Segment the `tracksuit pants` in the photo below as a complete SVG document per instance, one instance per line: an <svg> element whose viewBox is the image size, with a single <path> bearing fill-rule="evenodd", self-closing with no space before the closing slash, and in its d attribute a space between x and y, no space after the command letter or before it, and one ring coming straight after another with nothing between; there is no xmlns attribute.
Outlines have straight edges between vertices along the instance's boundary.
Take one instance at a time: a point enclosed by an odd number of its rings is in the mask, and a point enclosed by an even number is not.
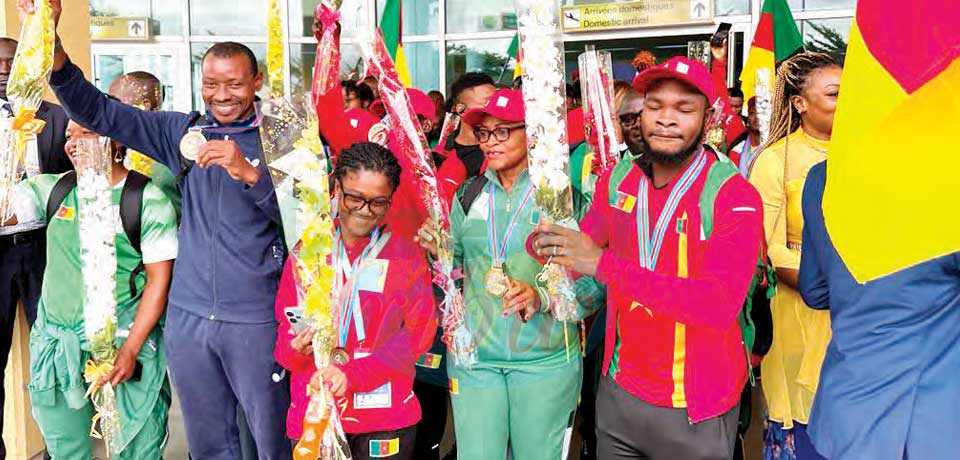
<svg viewBox="0 0 960 460"><path fill-rule="evenodd" d="M193 460L235 460L241 458L241 448L237 423L237 406L242 407L255 442L260 460L289 460L292 456L290 443L285 434L285 416L290 403L288 380L274 378L280 369L273 358L277 327L274 322L258 324L232 323L211 320L172 307L167 314L165 329L165 343L172 380L176 388L183 414L190 453Z"/></svg>

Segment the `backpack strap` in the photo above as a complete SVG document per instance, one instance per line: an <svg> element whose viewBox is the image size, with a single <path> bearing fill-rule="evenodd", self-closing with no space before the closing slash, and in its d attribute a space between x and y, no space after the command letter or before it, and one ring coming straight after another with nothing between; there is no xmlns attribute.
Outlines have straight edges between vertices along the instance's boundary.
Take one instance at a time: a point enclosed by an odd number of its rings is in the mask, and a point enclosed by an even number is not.
<svg viewBox="0 0 960 460"><path fill-rule="evenodd" d="M62 176L55 184L48 198L46 206L46 222L49 224L58 211L66 197L77 185L77 176L75 171L71 170Z"/></svg>
<svg viewBox="0 0 960 460"><path fill-rule="evenodd" d="M714 207L719 191L726 182L735 176L739 175L739 171L730 159L722 154L717 154L718 161L712 164L708 171L704 187L701 193L699 202L701 213L701 223L704 237L708 239L712 232L714 223Z"/></svg>
<svg viewBox="0 0 960 460"><path fill-rule="evenodd" d="M142 256L141 242L142 228L142 208L144 191L151 178L134 171L129 171L120 197L120 218L123 229L134 250ZM132 270L129 280L131 297L135 297L139 294L136 285L136 278L146 269L142 261Z"/></svg>
<svg viewBox="0 0 960 460"><path fill-rule="evenodd" d="M465 214L468 214L471 207L482 191L488 180L485 175L479 175L468 179L461 188L458 198L462 208Z"/></svg>

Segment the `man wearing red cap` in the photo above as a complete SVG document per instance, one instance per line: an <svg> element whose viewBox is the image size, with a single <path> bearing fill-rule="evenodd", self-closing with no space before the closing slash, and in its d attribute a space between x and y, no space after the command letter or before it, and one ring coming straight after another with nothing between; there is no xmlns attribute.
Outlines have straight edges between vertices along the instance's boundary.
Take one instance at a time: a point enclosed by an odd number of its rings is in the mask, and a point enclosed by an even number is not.
<svg viewBox="0 0 960 460"><path fill-rule="evenodd" d="M702 145L704 130L712 114L709 103L715 97L710 72L701 64L679 56L645 71L635 81L636 89L645 95L641 120L643 155L625 158L599 182L592 206L580 224L584 234L542 223L532 246L539 254L555 256L554 260L607 285L609 299L603 375L597 401L598 458L608 459L645 458L653 460L727 459L732 458L740 395L748 377L747 356L737 319L753 276L762 237L762 206L758 194L739 174L733 163Z"/></svg>
<svg viewBox="0 0 960 460"><path fill-rule="evenodd" d="M557 321L543 310L548 298L536 279L542 268L542 262L524 250L528 237L541 217L533 198L534 189L528 169L524 103L521 91L502 89L492 94L485 106L468 110L463 117L464 127L472 127L489 166L484 174L466 182L457 193L450 215L451 246L456 264L463 265L467 326L475 339L478 362L469 369L448 364L459 458L474 460L503 460L509 446L513 459L542 460L561 458L565 433L572 423L581 385L582 368L577 328L574 324ZM582 310L588 315L602 300L602 291L592 277L580 277L575 285ZM421 228L420 241L425 248L434 252L435 235L429 234L430 224Z"/></svg>

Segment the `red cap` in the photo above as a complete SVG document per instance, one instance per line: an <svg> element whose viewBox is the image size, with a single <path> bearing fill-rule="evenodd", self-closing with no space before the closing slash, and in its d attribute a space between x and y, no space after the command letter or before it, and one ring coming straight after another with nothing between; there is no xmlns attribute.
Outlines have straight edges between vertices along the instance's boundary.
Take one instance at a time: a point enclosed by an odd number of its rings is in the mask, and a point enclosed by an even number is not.
<svg viewBox="0 0 960 460"><path fill-rule="evenodd" d="M345 115L351 127L363 136L363 138L367 138L367 135L373 125L375 125L378 121L369 111L357 108L346 110Z"/></svg>
<svg viewBox="0 0 960 460"><path fill-rule="evenodd" d="M632 82L635 90L643 94L654 81L665 79L672 79L684 82L692 86L705 96L711 102L715 99L712 75L703 63L680 56L676 56L659 65L647 69L637 75Z"/></svg>
<svg viewBox="0 0 960 460"><path fill-rule="evenodd" d="M429 120L433 121L436 116L436 106L432 99L421 90L413 88L408 88L407 92L414 110L416 114L424 117Z"/></svg>
<svg viewBox="0 0 960 460"><path fill-rule="evenodd" d="M462 120L466 125L473 126L479 125L482 121L484 116L488 115L501 120L510 122L525 121L525 113L523 97L521 90L505 89L499 89L492 94L485 106L478 108L473 108L466 111L462 116Z"/></svg>

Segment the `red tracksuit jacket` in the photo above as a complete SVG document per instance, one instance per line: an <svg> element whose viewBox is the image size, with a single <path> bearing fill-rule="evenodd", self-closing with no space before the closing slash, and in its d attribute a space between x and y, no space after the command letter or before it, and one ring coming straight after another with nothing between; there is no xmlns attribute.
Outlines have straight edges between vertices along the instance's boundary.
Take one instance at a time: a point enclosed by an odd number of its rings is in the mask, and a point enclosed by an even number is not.
<svg viewBox="0 0 960 460"><path fill-rule="evenodd" d="M393 235L376 260L386 266L381 292L359 290L359 297L366 338L358 343L355 327L351 327L346 347L351 359L346 365L340 366L348 379L348 393L338 403L343 409L341 416L346 433L366 433L402 429L416 424L421 418L420 404L412 391L416 360L431 347L437 327L436 316L428 268L422 251L410 241ZM281 281L276 300L276 318L279 324L275 353L276 360L291 373L291 403L287 418L287 436L296 440L302 435L302 423L309 400L306 388L316 368L312 356L299 354L291 348L290 341L294 336L284 312L285 307L298 305L292 265L288 259ZM359 256L366 244L365 239L346 251L352 263ZM383 388L390 390L375 397L370 393Z"/></svg>
<svg viewBox="0 0 960 460"><path fill-rule="evenodd" d="M713 233L706 242L702 240L699 201L710 165L718 160L709 150L707 165L680 202L674 215L670 217L658 262L653 272L639 265L637 200L641 170L635 165L616 188L618 195L610 204L608 189L610 174L605 174L598 183L593 205L579 225L604 251L595 277L608 288L608 309L603 373L608 373L619 331L621 342L615 381L631 394L651 404L663 407L686 407L691 422L697 422L725 413L737 404L747 377L747 360L737 319L755 269L763 235L761 199L755 189L739 176L729 180L720 190L715 204ZM655 225L674 183L658 190L650 186L649 219L651 229Z"/></svg>

